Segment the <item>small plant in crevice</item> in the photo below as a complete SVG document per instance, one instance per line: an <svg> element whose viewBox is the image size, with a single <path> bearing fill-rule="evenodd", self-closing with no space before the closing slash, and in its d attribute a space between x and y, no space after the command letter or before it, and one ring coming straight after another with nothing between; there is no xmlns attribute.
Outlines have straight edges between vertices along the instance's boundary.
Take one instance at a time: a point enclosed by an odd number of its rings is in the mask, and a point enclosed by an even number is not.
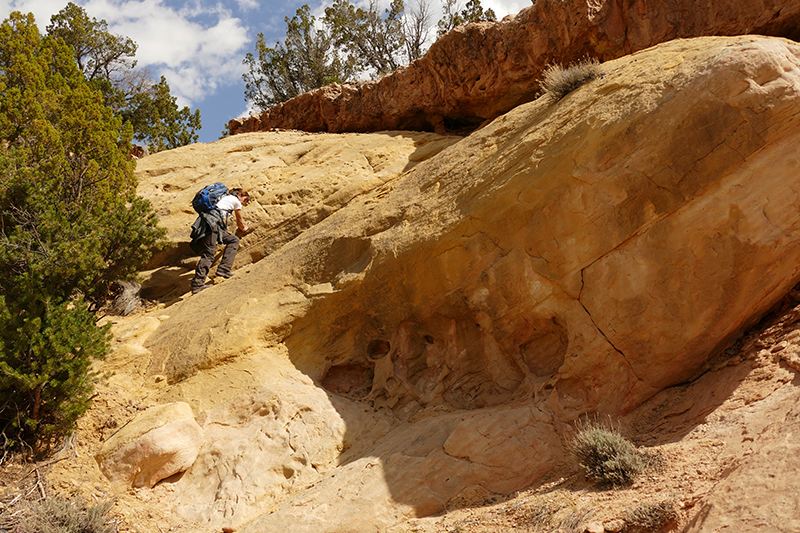
<svg viewBox="0 0 800 533"><path fill-rule="evenodd" d="M664 500L659 502L645 502L628 511L625 518L624 533L656 533L664 530L674 523L677 518L677 513L675 509L675 502L672 500Z"/></svg>
<svg viewBox="0 0 800 533"><path fill-rule="evenodd" d="M549 66L544 70L542 75L541 86L545 94L549 96L556 101L561 99L571 92L587 82L602 76L599 61L593 58L588 58L571 64L565 67L557 64Z"/></svg>
<svg viewBox="0 0 800 533"><path fill-rule="evenodd" d="M616 487L628 485L650 465L655 462L656 458L639 450L636 446L614 429L592 422L580 425L577 434L570 444L571 451L585 471L587 477L600 485Z"/></svg>

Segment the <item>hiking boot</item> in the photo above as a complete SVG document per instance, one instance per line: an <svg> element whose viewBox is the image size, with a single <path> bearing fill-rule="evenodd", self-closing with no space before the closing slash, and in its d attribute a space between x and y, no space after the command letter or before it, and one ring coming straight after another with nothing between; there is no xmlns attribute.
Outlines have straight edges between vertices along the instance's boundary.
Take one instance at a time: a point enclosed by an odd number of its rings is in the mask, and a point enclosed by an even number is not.
<svg viewBox="0 0 800 533"><path fill-rule="evenodd" d="M217 271L216 274L216 276L221 277L225 279L229 279L233 277L235 275L231 272L223 272Z"/></svg>
<svg viewBox="0 0 800 533"><path fill-rule="evenodd" d="M193 295L198 293L205 289L209 288L211 286L209 285L204 284L204 285L197 287L193 287L192 289L192 293Z"/></svg>

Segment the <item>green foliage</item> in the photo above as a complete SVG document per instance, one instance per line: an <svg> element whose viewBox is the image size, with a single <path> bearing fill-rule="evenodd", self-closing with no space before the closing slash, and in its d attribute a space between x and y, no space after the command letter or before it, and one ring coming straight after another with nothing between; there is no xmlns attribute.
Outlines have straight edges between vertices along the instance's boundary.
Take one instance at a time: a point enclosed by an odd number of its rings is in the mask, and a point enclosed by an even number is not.
<svg viewBox="0 0 800 533"><path fill-rule="evenodd" d="M285 40L268 48L262 33L258 36L254 53L248 53L243 62L249 70L242 76L246 84L245 99L260 109L265 109L311 90L333 83L349 82L364 74L379 77L392 72L405 62L410 62L422 56L429 35L430 5L429 0L421 0L406 13L402 0L393 0L382 15L378 9L376 0L371 0L367 8L358 8L348 0L334 0L334 4L326 9L321 28L306 4L297 10L295 17L286 19L287 28Z"/></svg>
<svg viewBox="0 0 800 533"><path fill-rule="evenodd" d="M62 39L73 50L76 63L88 80L102 79L113 80L115 76L133 69L137 63L133 58L137 49L135 42L129 38L115 35L108 32L107 23L103 20L90 19L84 10L70 1L65 8L51 18L51 23L46 29L50 36Z"/></svg>
<svg viewBox="0 0 800 533"><path fill-rule="evenodd" d="M164 76L156 83L146 70L136 70L134 56L138 46L130 39L109 33L106 21L88 17L84 9L71 2L51 19L51 23L47 28L48 35L62 40L72 49L75 61L81 71L94 87L102 92L107 106L111 107L116 115L131 123L134 139L148 145L151 153L186 145L197 141L199 136L195 132L202 128L199 110L192 111L187 107L179 109Z"/></svg>
<svg viewBox="0 0 800 533"><path fill-rule="evenodd" d="M595 424L589 424L581 428L571 444L572 451L585 471L588 477L601 485L622 486L630 484L648 465L648 457L637 449L633 444L614 430L605 428Z"/></svg>
<svg viewBox="0 0 800 533"><path fill-rule="evenodd" d="M590 80L601 77L600 63L595 59L586 59L565 67L558 65L552 65L544 70L541 85L546 94L556 101L561 99L571 92Z"/></svg>
<svg viewBox="0 0 800 533"><path fill-rule="evenodd" d="M195 132L201 129L201 120L199 108L192 113L188 107L178 108L175 97L171 95L166 79L162 76L158 83L147 83L144 87L126 96L125 105L116 109L119 116L132 124L135 139L148 145L151 153L175 148L197 142L199 137Z"/></svg>
<svg viewBox="0 0 800 533"><path fill-rule="evenodd" d="M326 30L315 28L316 18L311 14L308 5L303 5L292 19L286 18L287 30L284 43L276 43L274 48L267 47L263 35L259 33L254 54L248 53L243 62L249 69L243 76L246 85L245 98L259 108L264 109L292 98L307 91L333 83L349 81L353 78L355 72L352 64L341 60L333 45L333 39Z"/></svg>
<svg viewBox="0 0 800 533"><path fill-rule="evenodd" d="M133 163L127 160L132 129L103 104L103 98L77 68L72 50L60 39L40 35L32 16L14 12L0 27L0 431L6 435L6 445L21 442L44 447L69 431L79 415L85 411L96 377L89 370L92 361L104 357L107 350L107 332L96 327L90 311L102 304L113 281L132 279L164 239L149 202L137 197Z"/></svg>
<svg viewBox="0 0 800 533"><path fill-rule="evenodd" d="M399 57L405 42L402 21L404 6L402 0L392 0L389 8L385 10L385 17L381 17L376 0L371 0L367 9L357 8L347 0L334 0L333 6L326 8L324 21L334 39L335 45L343 50L350 62L354 64L359 72L371 71L379 77L392 72L401 65Z"/></svg>
<svg viewBox="0 0 800 533"><path fill-rule="evenodd" d="M95 326L95 319L80 299L56 304L53 300L31 295L17 300L9 307L0 295L0 407L0 420L4 421L6 438L35 444L38 449L46 449L59 437L69 433L78 419L89 408L89 399L99 376L90 369L92 361L105 358L108 347L108 330Z"/></svg>
<svg viewBox="0 0 800 533"><path fill-rule="evenodd" d="M456 27L470 22L489 21L497 21L496 15L492 9L483 9L480 0L469 0L464 8L459 13L459 0L444 0L443 7L443 17L438 23L438 34L440 36Z"/></svg>
<svg viewBox="0 0 800 533"><path fill-rule="evenodd" d="M13 531L20 533L115 533L118 529L114 520L106 515L113 504L110 501L96 505L88 505L80 498L67 499L60 497L50 497L37 502L28 503L22 511Z"/></svg>

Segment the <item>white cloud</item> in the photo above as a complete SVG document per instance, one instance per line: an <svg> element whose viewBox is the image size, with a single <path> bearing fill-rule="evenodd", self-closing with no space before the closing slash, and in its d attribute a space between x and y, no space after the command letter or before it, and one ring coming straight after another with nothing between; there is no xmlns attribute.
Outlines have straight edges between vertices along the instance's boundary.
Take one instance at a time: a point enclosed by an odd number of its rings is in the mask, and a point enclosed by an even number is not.
<svg viewBox="0 0 800 533"><path fill-rule="evenodd" d="M156 78L166 76L172 92L182 105L190 105L209 96L222 84L230 84L231 80L240 78L244 68L241 63L249 43L248 30L239 19L218 3L206 5L198 1L184 3L179 9L169 6L162 0L89 0L85 2L76 2L83 6L89 16L107 21L110 32L129 37L139 45L136 55L139 67L148 68ZM0 0L0 12L4 17L13 10L33 11L41 32L49 24L50 16L64 8L68 0Z"/></svg>
<svg viewBox="0 0 800 533"><path fill-rule="evenodd" d="M248 10L258 8L259 4L257 0L235 0L240 9L244 10Z"/></svg>
<svg viewBox="0 0 800 533"><path fill-rule="evenodd" d="M486 9L491 8L496 14L499 21L505 16L509 14L515 14L524 8L529 7L534 3L530 0L482 0L482 6Z"/></svg>
<svg viewBox="0 0 800 533"><path fill-rule="evenodd" d="M50 24L50 17L65 7L68 0L0 0L0 18L5 19L12 11L20 11L23 13L33 13L40 32L44 33L46 26Z"/></svg>
<svg viewBox="0 0 800 533"><path fill-rule="evenodd" d="M245 108L238 114L234 118L244 118L249 117L260 112L261 110L255 106L252 102L247 102Z"/></svg>

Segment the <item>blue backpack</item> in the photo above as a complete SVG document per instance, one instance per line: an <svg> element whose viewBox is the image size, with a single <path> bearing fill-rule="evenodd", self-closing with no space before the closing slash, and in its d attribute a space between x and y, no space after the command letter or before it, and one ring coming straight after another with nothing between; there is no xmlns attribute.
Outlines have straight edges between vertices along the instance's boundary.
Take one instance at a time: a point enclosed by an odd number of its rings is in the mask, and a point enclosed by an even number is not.
<svg viewBox="0 0 800 533"><path fill-rule="evenodd" d="M220 198L228 193L228 187L219 182L205 187L199 191L197 193L192 201L192 206L198 214L207 213L214 210Z"/></svg>

